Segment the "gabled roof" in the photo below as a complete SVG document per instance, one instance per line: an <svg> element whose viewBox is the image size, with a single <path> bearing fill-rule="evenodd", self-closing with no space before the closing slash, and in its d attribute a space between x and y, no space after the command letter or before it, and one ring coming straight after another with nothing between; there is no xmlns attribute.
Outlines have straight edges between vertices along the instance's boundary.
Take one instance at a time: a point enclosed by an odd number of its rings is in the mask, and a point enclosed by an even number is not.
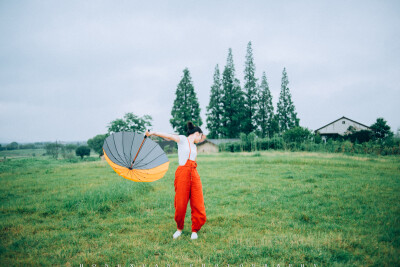
<svg viewBox="0 0 400 267"><path fill-rule="evenodd" d="M363 124L350 119L344 116L334 121L323 126L319 128L314 131L315 132L333 123L342 119L346 119L361 125L369 129L370 129L370 127Z"/></svg>

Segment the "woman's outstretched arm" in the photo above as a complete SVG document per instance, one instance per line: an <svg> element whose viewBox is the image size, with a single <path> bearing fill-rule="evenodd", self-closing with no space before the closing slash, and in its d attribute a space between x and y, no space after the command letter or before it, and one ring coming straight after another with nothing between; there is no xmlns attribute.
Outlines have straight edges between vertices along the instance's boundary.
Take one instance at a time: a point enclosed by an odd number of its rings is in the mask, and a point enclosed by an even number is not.
<svg viewBox="0 0 400 267"><path fill-rule="evenodd" d="M180 140L178 135L165 133L159 132L149 132L148 130L145 132L146 136L150 136L153 135L161 137L167 140L172 140L178 143L179 143Z"/></svg>

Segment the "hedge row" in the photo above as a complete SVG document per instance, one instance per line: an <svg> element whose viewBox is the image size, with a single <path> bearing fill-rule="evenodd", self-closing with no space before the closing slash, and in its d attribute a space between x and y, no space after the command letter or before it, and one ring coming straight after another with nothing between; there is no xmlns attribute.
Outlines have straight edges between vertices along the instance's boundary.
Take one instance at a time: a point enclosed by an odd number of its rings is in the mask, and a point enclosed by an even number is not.
<svg viewBox="0 0 400 267"><path fill-rule="evenodd" d="M285 142L281 136L268 139L257 139L252 142L245 142L241 141L219 144L219 151L230 152L254 151L273 150L305 151L318 151L338 153L363 154L390 155L400 155L400 139L392 139L380 141L373 141L365 142L360 144L356 142L354 143L348 140L345 141L328 139L327 143L323 142L318 144L312 141L307 141L299 143L293 142Z"/></svg>

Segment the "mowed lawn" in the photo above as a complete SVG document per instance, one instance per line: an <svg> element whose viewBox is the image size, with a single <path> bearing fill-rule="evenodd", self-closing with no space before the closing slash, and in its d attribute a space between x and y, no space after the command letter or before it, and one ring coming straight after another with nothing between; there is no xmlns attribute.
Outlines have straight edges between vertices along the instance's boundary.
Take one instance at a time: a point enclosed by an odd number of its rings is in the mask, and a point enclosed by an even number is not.
<svg viewBox="0 0 400 267"><path fill-rule="evenodd" d="M199 240L191 240L190 204L188 207L183 234L178 240L173 240L172 235L176 229L174 218L174 175L178 164L177 155L168 155L171 162L169 170L164 178L152 183L136 183L118 176L105 161L72 163L43 157L23 158L0 162L1 235L0 254L0 265L35 265L90 266L95 265L148 266L186 266L192 265L221 266L252 266L278 266L299 266L303 264L307 266L391 266L400 265L400 157L354 156L339 154L299 152L267 151L252 153L223 153L212 155L199 155L197 168L202 180L207 217L207 222L199 232Z"/></svg>

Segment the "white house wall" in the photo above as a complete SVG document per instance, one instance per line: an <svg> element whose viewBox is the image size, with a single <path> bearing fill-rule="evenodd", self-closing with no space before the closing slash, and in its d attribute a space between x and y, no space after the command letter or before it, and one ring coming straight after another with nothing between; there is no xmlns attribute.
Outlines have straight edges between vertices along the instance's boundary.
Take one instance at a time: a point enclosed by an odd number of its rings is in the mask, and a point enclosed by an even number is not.
<svg viewBox="0 0 400 267"><path fill-rule="evenodd" d="M201 153L206 153L204 154L211 153L217 153L218 151L218 146L215 145L207 142L197 146L198 152Z"/></svg>
<svg viewBox="0 0 400 267"><path fill-rule="evenodd" d="M344 135L347 130L349 126L353 126L357 131L362 130L368 130L368 128L364 126L349 120L345 118L344 118L335 122L324 127L317 131L321 134L329 134L336 133L342 135Z"/></svg>

